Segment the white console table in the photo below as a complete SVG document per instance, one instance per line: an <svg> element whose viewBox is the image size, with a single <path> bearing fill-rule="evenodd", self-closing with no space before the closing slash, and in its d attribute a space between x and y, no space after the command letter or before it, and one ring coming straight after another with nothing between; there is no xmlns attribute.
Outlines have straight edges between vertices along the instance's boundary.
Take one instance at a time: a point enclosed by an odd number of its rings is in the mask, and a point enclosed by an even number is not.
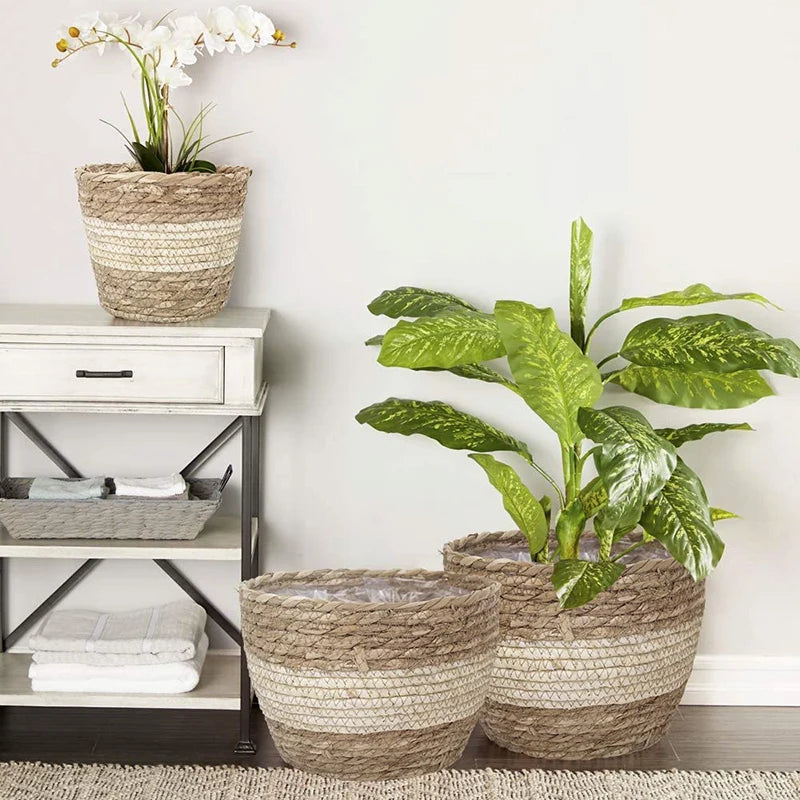
<svg viewBox="0 0 800 800"><path fill-rule="evenodd" d="M238 561L242 580L253 577L258 567L261 465L260 423L268 390L262 374L263 337L269 317L268 310L229 308L210 319L175 325L142 324L112 318L98 307L44 305L0 305L0 477L9 476L6 449L9 423L19 429L69 477L81 477L79 471L35 428L26 415L35 412L213 415L233 416L233 420L180 472L188 478L234 435L241 433L241 516L213 518L194 541L90 540L15 540L0 526L0 705L230 709L239 711L238 753L255 752L250 726L251 690L239 629L171 562L175 559ZM240 647L240 655L209 655L198 688L182 695L120 695L33 693L27 676L30 655L6 652L103 559L151 559L209 614ZM3 564L7 558L85 559L80 567L13 630L6 632L5 617L7 582Z"/></svg>

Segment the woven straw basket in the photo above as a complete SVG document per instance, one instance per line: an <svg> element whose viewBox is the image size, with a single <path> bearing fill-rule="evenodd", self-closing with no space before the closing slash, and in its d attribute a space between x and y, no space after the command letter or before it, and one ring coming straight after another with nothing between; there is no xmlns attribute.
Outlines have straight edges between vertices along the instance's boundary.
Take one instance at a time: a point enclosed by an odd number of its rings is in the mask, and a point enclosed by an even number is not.
<svg viewBox="0 0 800 800"><path fill-rule="evenodd" d="M281 756L294 767L351 780L379 780L419 774L447 767L461 756L486 696L498 637L498 586L477 578L456 578L449 586L442 581L442 573L418 571L357 571L344 570L269 574L240 585L243 638L249 671L258 700ZM283 587L303 585L330 588L362 586L365 578L432 580L445 587L445 596L414 602L356 602L275 594ZM457 594L451 589L454 584L469 590Z"/></svg>
<svg viewBox="0 0 800 800"><path fill-rule="evenodd" d="M132 165L103 164L86 166L76 170L79 199L101 305L114 317L149 322L179 323L210 316L221 310L228 300L240 234L247 183L252 170L242 167L220 167L216 173L165 173L137 171Z"/></svg>
<svg viewBox="0 0 800 800"><path fill-rule="evenodd" d="M488 738L510 750L548 759L588 759L621 755L650 747L662 737L678 705L693 664L704 607L704 584L695 584L684 568L671 559L648 559L631 564L612 587L584 606L562 611L551 584L552 566L481 556L481 551L504 544L525 542L520 532L475 534L445 545L444 562L448 577L481 575L500 582L500 641L491 687L481 721Z"/></svg>
<svg viewBox="0 0 800 800"><path fill-rule="evenodd" d="M0 481L0 521L13 539L108 539L183 540L196 538L206 523L219 508L226 479L188 479L189 495L184 499L160 499L111 496L101 499L61 500L27 500L32 478L5 478Z"/></svg>

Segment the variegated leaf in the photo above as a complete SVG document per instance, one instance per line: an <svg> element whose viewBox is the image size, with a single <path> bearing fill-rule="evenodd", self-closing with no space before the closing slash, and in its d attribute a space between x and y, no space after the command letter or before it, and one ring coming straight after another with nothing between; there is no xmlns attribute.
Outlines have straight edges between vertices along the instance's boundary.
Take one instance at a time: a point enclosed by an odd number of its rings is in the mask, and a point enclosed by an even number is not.
<svg viewBox="0 0 800 800"><path fill-rule="evenodd" d="M552 580L562 608L566 609L579 607L593 599L596 595L610 587L623 574L625 567L621 564L609 561L594 562L575 559L559 560L554 567Z"/></svg>
<svg viewBox="0 0 800 800"><path fill-rule="evenodd" d="M770 335L735 317L719 314L707 314L676 319L658 318L638 324L627 336L619 353L629 361L638 365L671 368L680 367L690 371L707 371L729 373L747 369L765 370L800 378L800 348L790 339L774 339Z"/></svg>
<svg viewBox="0 0 800 800"><path fill-rule="evenodd" d="M597 476L590 481L581 491L579 497L584 509L587 519L595 515L607 505L608 501L608 494L602 482L601 478Z"/></svg>
<svg viewBox="0 0 800 800"><path fill-rule="evenodd" d="M585 318L586 302L591 279L591 265L593 241L593 233L583 219L573 220L571 232L570 273L570 329L571 337L582 350L585 342Z"/></svg>
<svg viewBox="0 0 800 800"><path fill-rule="evenodd" d="M409 317L413 318L433 316L454 306L475 311L475 307L452 294L408 286L385 291L367 305L370 312L376 315L383 315L395 319L403 317Z"/></svg>
<svg viewBox="0 0 800 800"><path fill-rule="evenodd" d="M368 339L363 343L367 346L378 346L382 345L384 337L381 333L380 335L376 335Z"/></svg>
<svg viewBox="0 0 800 800"><path fill-rule="evenodd" d="M479 364L467 364L450 368L446 370L441 370L438 368L422 368L427 371L446 371L461 377L502 385L518 394L520 393L518 388L514 382L495 370L487 366Z"/></svg>
<svg viewBox="0 0 800 800"><path fill-rule="evenodd" d="M699 440L711 433L732 430L743 430L750 431L754 429L747 423L701 423L689 425L681 428L659 428L654 432L677 448L688 442Z"/></svg>
<svg viewBox="0 0 800 800"><path fill-rule="evenodd" d="M599 373L594 363L586 357L572 339L559 329L552 308L541 309L518 301L499 301L495 307L495 315L512 373L524 400L556 433L563 442L570 444L579 442L583 437L577 422L577 409L582 406L592 406L603 392Z"/></svg>
<svg viewBox="0 0 800 800"><path fill-rule="evenodd" d="M603 446L595 455L595 464L608 494L608 503L603 511L601 528L612 534L618 528L635 524L639 520L645 503L653 499L661 490L669 478L677 463L675 448L656 434L652 427L642 414L634 409L622 406L614 406L602 409L581 408L578 412L578 420L584 435Z"/></svg>
<svg viewBox="0 0 800 800"><path fill-rule="evenodd" d="M635 297L625 298L620 305L619 310L627 310L643 307L666 306L692 306L715 302L731 300L739 300L755 302L765 306L770 305L779 308L759 294L747 292L728 294L718 293L702 283L697 283L680 290L671 291L648 297Z"/></svg>
<svg viewBox="0 0 800 800"><path fill-rule="evenodd" d="M489 314L466 310L459 312L445 311L434 317L424 317L412 322L400 321L385 334L378 360L384 366L404 367L414 369L435 367L446 369L456 366L474 364L501 357L505 352L494 317Z"/></svg>
<svg viewBox="0 0 800 800"><path fill-rule="evenodd" d="M743 370L726 374L709 371L691 371L630 365L620 371L612 374L608 379L629 391L647 397L656 402L672 405L693 408L720 409L740 408L751 404L764 397L775 394L772 389L757 370Z"/></svg>
<svg viewBox="0 0 800 800"><path fill-rule="evenodd" d="M724 549L724 544L715 532L705 492L700 478L680 459L672 475L658 496L646 505L641 520L641 525L652 536L660 541L676 561L684 565L695 580L702 580L719 561Z"/></svg>
<svg viewBox="0 0 800 800"><path fill-rule="evenodd" d="M492 486L500 492L504 507L520 530L527 538L531 556L533 560L546 545L549 532L549 524L543 507L523 482L513 468L496 460L493 456L486 454L469 454L471 458L484 470Z"/></svg>
<svg viewBox="0 0 800 800"><path fill-rule="evenodd" d="M504 451L517 452L529 461L531 457L527 446L522 442L471 415L461 412L446 404L438 401L429 402L397 398L391 398L360 410L356 417L358 423L367 424L380 431L405 435L420 434L428 437L451 449L483 452Z"/></svg>
<svg viewBox="0 0 800 800"><path fill-rule="evenodd" d="M721 520L739 518L739 515L733 512L723 509L711 506L710 511L712 522L720 521Z"/></svg>

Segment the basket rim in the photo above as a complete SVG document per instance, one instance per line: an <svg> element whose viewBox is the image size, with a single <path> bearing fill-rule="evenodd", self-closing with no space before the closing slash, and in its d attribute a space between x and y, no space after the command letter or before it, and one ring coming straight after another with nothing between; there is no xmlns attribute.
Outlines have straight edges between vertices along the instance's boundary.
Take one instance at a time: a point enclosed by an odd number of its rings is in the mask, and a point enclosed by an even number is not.
<svg viewBox="0 0 800 800"><path fill-rule="evenodd" d="M76 168L74 172L76 180L80 183L99 181L107 182L114 176L118 176L128 182L145 180L149 183L162 184L219 182L224 179L230 182L246 182L253 173L252 167L237 165L219 165L215 173L193 172L183 172L165 173L136 169L134 162L118 163L91 163L82 165Z"/></svg>
<svg viewBox="0 0 800 800"><path fill-rule="evenodd" d="M521 575L540 575L553 569L553 564L544 564L499 557L488 558L479 554L481 547L503 542L525 541L524 534L518 530L478 532L447 542L444 546L442 552L446 564L449 559L467 566L473 566L491 573L501 570L506 573L511 572ZM641 571L650 571L654 569L664 569L685 568L671 557L667 558L643 558L625 566L625 575ZM473 552L470 548L478 544L478 552Z"/></svg>
<svg viewBox="0 0 800 800"><path fill-rule="evenodd" d="M468 580L474 587L459 587L470 589L467 593L416 601L370 602L333 600L276 594L265 588L280 581L316 583L338 577L350 577L354 579L375 577L384 578L416 578L430 580L440 580L444 583L458 586L458 581L464 581L466 576L453 576L442 570L410 569L378 570L366 569L322 569L300 571L268 572L239 584L238 592L242 600L246 599L256 603L293 608L300 606L322 610L348 609L352 611L397 610L469 606L494 596L499 597L500 584L482 576L469 576Z"/></svg>

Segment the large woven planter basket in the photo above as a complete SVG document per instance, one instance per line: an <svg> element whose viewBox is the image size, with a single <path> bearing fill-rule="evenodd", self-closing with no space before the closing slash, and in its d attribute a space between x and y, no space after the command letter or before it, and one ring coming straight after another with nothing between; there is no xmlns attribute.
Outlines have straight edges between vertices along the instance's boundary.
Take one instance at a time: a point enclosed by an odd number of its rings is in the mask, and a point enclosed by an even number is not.
<svg viewBox="0 0 800 800"><path fill-rule="evenodd" d="M552 759L588 759L621 755L650 747L662 737L680 700L693 664L704 607L704 585L695 584L684 568L669 558L651 558L630 564L621 578L608 590L583 607L561 610L551 583L552 566L484 556L481 552L525 541L519 532L475 534L445 545L443 558L448 576L486 575L500 582L500 642L489 694L481 721L487 736L502 747L536 757Z"/></svg>
<svg viewBox="0 0 800 800"><path fill-rule="evenodd" d="M295 767L350 780L377 780L419 774L447 767L461 756L487 693L498 635L498 586L468 576L444 584L442 574L423 571L356 571L342 570L268 574L240 585L243 640L252 683L276 745L283 759ZM401 586L397 602L361 602L326 598L341 589L361 587L375 581ZM422 595L405 593L422 583L438 587L430 599L411 601L403 599ZM292 596L296 587L320 587L319 597Z"/></svg>
<svg viewBox="0 0 800 800"><path fill-rule="evenodd" d="M242 167L220 167L216 173L165 173L137 171L132 165L103 164L86 166L76 170L79 199L101 305L115 317L149 322L178 323L210 316L222 309L228 300L240 234L247 183L252 170Z"/></svg>

